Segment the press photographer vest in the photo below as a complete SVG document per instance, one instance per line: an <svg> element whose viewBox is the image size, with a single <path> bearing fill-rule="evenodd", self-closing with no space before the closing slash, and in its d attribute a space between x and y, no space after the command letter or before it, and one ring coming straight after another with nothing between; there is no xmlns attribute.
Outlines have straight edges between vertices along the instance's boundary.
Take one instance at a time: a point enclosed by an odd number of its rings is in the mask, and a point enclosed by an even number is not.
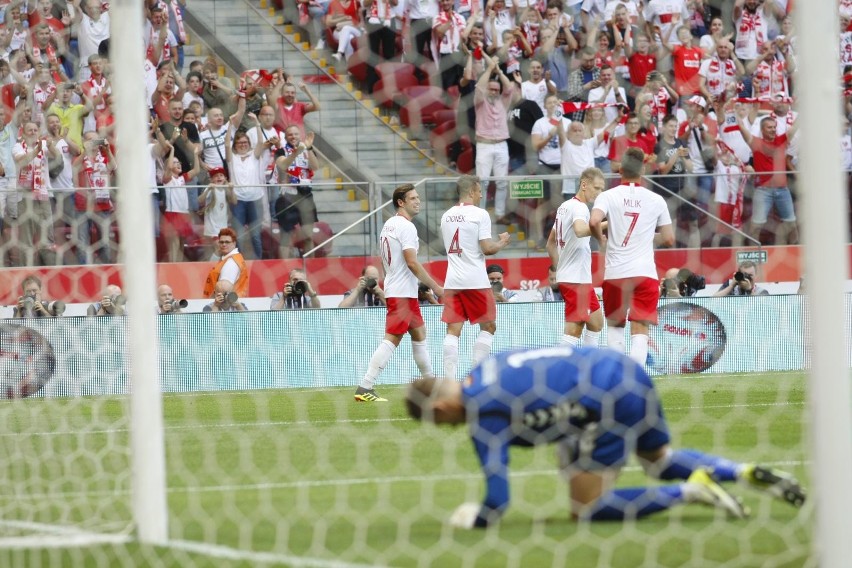
<svg viewBox="0 0 852 568"><path fill-rule="evenodd" d="M211 298L214 291L215 285L218 281L224 264L229 260L234 260L237 264L240 270L240 275L234 285L233 291L241 298L246 297L248 292L249 274L247 265L242 255L239 253L222 258L216 263L209 273L204 288L203 293L205 298Z"/></svg>

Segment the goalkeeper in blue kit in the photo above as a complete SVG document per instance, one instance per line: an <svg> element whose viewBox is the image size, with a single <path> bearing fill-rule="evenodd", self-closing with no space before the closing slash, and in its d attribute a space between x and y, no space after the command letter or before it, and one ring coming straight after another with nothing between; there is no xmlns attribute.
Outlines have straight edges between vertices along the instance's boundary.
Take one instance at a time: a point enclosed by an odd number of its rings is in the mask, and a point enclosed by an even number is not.
<svg viewBox="0 0 852 568"><path fill-rule="evenodd" d="M658 395L651 380L641 366L614 350L559 347L505 352L491 357L472 370L464 384L442 379L419 379L410 385L406 402L411 417L437 424L467 424L487 484L484 502L462 504L453 514L449 523L460 528L485 527L496 522L508 507L510 499L508 471L510 447L556 443L560 466L569 483L572 517L584 520L614 520L638 518L682 504L697 503L716 507L739 519L749 515L743 504L720 484L733 481L763 491L797 507L804 503L805 491L790 474L769 467L738 463L694 450L677 450L670 448L670 436ZM648 476L663 480L682 480L678 484L624 488L614 488L618 476L630 453L634 452Z"/></svg>

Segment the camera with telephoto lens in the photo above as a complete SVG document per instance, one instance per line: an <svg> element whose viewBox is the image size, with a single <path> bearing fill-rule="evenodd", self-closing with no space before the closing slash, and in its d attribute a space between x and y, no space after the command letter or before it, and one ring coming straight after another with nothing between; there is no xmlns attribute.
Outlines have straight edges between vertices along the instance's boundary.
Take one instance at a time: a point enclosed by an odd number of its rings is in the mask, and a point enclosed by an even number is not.
<svg viewBox="0 0 852 568"><path fill-rule="evenodd" d="M366 279L365 277L364 283L365 287L370 290L374 289L377 285L378 283L377 279L371 277L367 277Z"/></svg>
<svg viewBox="0 0 852 568"><path fill-rule="evenodd" d="M736 271L734 277L734 278L737 283L741 283L747 280L753 281L753 277L751 274L745 273L741 271Z"/></svg>
<svg viewBox="0 0 852 568"><path fill-rule="evenodd" d="M674 278L666 278L661 282L660 287L660 298L673 297L680 297L680 287L681 283Z"/></svg>
<svg viewBox="0 0 852 568"><path fill-rule="evenodd" d="M224 297L225 304L229 305L233 305L237 303L239 299L238 294L232 291L225 294Z"/></svg>
<svg viewBox="0 0 852 568"><path fill-rule="evenodd" d="M307 283L302 280L298 280L292 284L290 296L300 296L304 295L307 291Z"/></svg>
<svg viewBox="0 0 852 568"><path fill-rule="evenodd" d="M41 303L45 311L49 314L53 316L59 316L63 315L66 307L63 301L57 301L45 302L41 302Z"/></svg>
<svg viewBox="0 0 852 568"><path fill-rule="evenodd" d="M188 306L188 301L185 299L176 300L178 299L169 302L173 311L174 310L185 308Z"/></svg>
<svg viewBox="0 0 852 568"><path fill-rule="evenodd" d="M698 275L685 268L679 271L677 277L679 284L679 290L681 295L685 297L693 296L699 291L705 289L706 285L706 279L703 275Z"/></svg>
<svg viewBox="0 0 852 568"><path fill-rule="evenodd" d="M493 291L497 293L501 293L504 289L503 283L498 281L494 281L496 282L491 282L491 287Z"/></svg>

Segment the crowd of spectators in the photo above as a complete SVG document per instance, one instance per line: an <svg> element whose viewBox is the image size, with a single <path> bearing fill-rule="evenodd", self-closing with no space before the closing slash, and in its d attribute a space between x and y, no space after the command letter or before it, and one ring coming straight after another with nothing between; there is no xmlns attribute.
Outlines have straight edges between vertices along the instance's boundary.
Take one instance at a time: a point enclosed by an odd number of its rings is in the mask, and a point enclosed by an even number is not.
<svg viewBox="0 0 852 568"><path fill-rule="evenodd" d="M765 243L797 243L795 170L798 149L793 74L796 68L796 35L790 15L794 3L783 0L735 0L727 3L698 0L573 0L531 3L519 0L373 0L300 3L302 24L313 31L316 48L332 48L340 60L351 56L361 40L370 49L368 88L375 82L378 61L403 59L415 63L421 80L442 86L475 155L476 174L483 177L520 173L562 174L562 183L547 183L545 198L527 210L532 238L544 243L556 204L576 191L576 174L589 165L617 175L624 150L640 146L648 157L649 184L670 203L678 245L722 246L743 243L739 228ZM319 219L310 186L318 165L313 134L304 130L304 115L320 110L320 103L305 83L295 84L282 69L246 72L237 86L221 75L215 57L184 66L185 31L180 0L146 2L144 75L151 114L150 177L156 234L166 260L184 260L189 242L200 246L199 260L217 259L219 230L231 226L246 260L270 256L263 228L280 230L275 257L291 257ZM121 169L116 161L109 60L109 5L92 0L7 5L0 33L0 74L3 128L0 132L0 190L5 266L116 262L118 235L113 218ZM484 192L483 204L492 203L496 224L510 224L516 215L507 204L507 182L497 181L494 193ZM850 67L852 1L839 0L841 67ZM852 145L847 134L842 145L847 166L852 166ZM459 139L449 152L454 164L464 146ZM846 90L847 110L852 112L852 91ZM708 211L723 220L711 223Z"/></svg>
<svg viewBox="0 0 852 568"><path fill-rule="evenodd" d="M311 191L312 174L319 166L312 147L313 133L305 132L304 115L320 110L319 102L305 83L293 84L283 70L244 73L238 85L220 75L220 66L215 56L185 64L183 49L186 39L182 0L146 0L143 36L145 57L142 70L150 114L149 174L146 183L151 188L154 223L153 231L161 261L206 260L214 256L219 229L233 227L248 259L293 256L318 219ZM0 9L0 120L0 217L4 266L111 263L118 259L115 205L120 199L121 170L115 156L115 119L112 106L109 4L91 0L40 0L28 3L13 2ZM278 221L282 227L280 242L264 248L260 233L275 235ZM296 100L299 89L306 100Z"/></svg>
<svg viewBox="0 0 852 568"><path fill-rule="evenodd" d="M561 174L566 177L560 193L549 184L536 212L522 211L533 237L542 244L550 229L547 221L563 197L575 193L576 175L591 164L617 175L624 149L635 146L646 152L651 186L667 199L677 227L677 246L728 246L755 239L765 244L797 244L794 176L799 148L794 129L794 78L797 62L796 32L791 16L795 3L788 0L561 0L530 2L523 0L376 0L362 4L352 2L308 3L303 18L313 21L316 48L334 47L338 59L350 58L358 47L369 51L367 90L375 85L375 67L385 60L400 60L396 46L403 46L403 60L415 63L417 77L445 90L447 105L455 109L458 135L447 156L451 165L461 167L460 155L471 150L475 159L466 161L479 177L502 177L516 173ZM851 2L839 0L841 68L852 69L852 53ZM506 181L498 180L488 198L497 224L512 223L518 213L507 210ZM852 166L852 153L847 136L843 145L845 165ZM391 29L400 41L384 41ZM711 222L708 212L722 218L722 223ZM852 110L849 90L845 92L848 110Z"/></svg>

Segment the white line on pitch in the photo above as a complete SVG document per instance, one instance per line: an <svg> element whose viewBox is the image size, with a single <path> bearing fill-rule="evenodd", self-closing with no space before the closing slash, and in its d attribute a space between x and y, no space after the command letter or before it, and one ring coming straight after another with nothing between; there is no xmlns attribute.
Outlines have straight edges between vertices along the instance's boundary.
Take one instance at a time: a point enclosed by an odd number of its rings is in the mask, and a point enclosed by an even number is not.
<svg viewBox="0 0 852 568"><path fill-rule="evenodd" d="M339 479L294 481L290 482L223 485L193 487L189 486L167 488L168 493L220 493L253 490L270 490L346 486L395 483L426 482L440 482L450 480L481 480L482 474L478 472L461 473L409 476L397 476ZM89 497L117 497L129 494L129 490L115 490L117 491L59 492L32 494L18 494L6 497L0 497L0 502L4 499L29 500ZM555 467L551 469L541 470L513 471L509 474L511 478L521 478L543 476L553 476L557 471ZM776 467L798 467L809 465L811 461L794 460L761 462L761 465ZM640 466L627 466L621 470L626 473L643 472Z"/></svg>
<svg viewBox="0 0 852 568"><path fill-rule="evenodd" d="M119 544L128 542L132 539L126 534L102 533L87 531L77 527L16 520L0 520L0 527L37 533L41 533L35 535L15 537L0 537L0 549L21 548L58 548L88 546L98 544ZM50 534L50 539L44 536Z"/></svg>
<svg viewBox="0 0 852 568"><path fill-rule="evenodd" d="M295 426L380 423L401 422L410 421L410 418L373 418L369 419L313 420L250 422L211 423L203 423L174 426L165 426L165 431L183 431L201 429L207 430L216 429L249 428L258 428L284 426ZM759 408L793 406L804 406L804 401L797 402L780 402L708 405L666 406L665 411L694 410L711 410L745 408ZM45 432L10 432L0 433L0 438L8 437L37 436L89 435L102 434L109 434L130 432L129 428L114 428L110 429L86 430L65 430Z"/></svg>
<svg viewBox="0 0 852 568"><path fill-rule="evenodd" d="M258 563L274 563L303 568L313 567L322 568L372 568L378 566L374 564L366 565L326 559L295 556L270 552L260 552L238 549L209 543L177 540L171 540L165 545L166 547L223 559L243 561L247 561L253 564Z"/></svg>

